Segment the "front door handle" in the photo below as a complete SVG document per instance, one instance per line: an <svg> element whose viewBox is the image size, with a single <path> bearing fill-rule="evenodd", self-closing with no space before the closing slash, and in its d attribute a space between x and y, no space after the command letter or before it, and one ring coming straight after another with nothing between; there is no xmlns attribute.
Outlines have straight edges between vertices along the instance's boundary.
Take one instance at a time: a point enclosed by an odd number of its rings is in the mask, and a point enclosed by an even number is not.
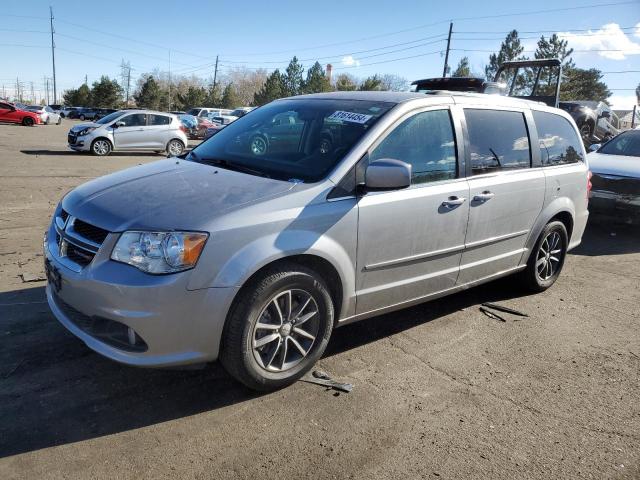
<svg viewBox="0 0 640 480"><path fill-rule="evenodd" d="M473 199L474 201L483 202L487 201L495 196L495 194L489 191L483 191L482 193L475 195Z"/></svg>
<svg viewBox="0 0 640 480"><path fill-rule="evenodd" d="M466 198L464 197L450 196L448 199L442 202L442 206L448 208L453 208L457 206L462 205L466 200Z"/></svg>

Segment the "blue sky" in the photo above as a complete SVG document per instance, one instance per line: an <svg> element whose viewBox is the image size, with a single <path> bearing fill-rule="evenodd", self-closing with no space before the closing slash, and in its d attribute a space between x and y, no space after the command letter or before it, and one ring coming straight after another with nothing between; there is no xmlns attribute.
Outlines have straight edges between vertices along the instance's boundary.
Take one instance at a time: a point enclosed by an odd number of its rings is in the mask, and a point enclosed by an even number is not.
<svg viewBox="0 0 640 480"><path fill-rule="evenodd" d="M54 8L58 91L81 85L86 74L90 83L103 74L118 77L122 58L131 61L135 76L156 68L168 70L170 56L172 73L193 73L206 78L212 75L215 56L220 55L221 72L236 64L253 68L284 68L295 53L308 68L317 58L322 64L333 63L335 73L347 72L361 78L374 73L396 73L410 80L441 75L449 20L454 22L450 62L454 67L462 56L469 56L473 71L481 73L491 51L496 51L507 31L516 28L521 34L526 50L533 50L540 33L564 32L577 52L573 56L577 66L584 68L596 67L607 73L604 79L614 92L613 107L630 107L634 101L634 90L640 79L640 1L586 0L519 2L463 0L454 2L406 0L401 2L326 0L319 2L258 0L181 2L162 0L149 1L4 0L1 6L0 55L3 60L0 72L0 91L12 92L17 75L28 92L33 81L35 92L43 92L44 76L52 76L49 25L49 4Z"/></svg>

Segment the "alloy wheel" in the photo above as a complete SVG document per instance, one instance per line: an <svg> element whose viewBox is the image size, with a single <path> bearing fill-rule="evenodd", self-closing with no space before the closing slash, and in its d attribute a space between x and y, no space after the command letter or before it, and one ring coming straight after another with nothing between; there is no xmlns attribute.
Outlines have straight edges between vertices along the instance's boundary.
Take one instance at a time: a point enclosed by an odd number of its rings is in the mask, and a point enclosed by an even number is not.
<svg viewBox="0 0 640 480"><path fill-rule="evenodd" d="M561 263L563 246L560 234L556 231L551 231L544 239L541 243L536 258L536 272L540 279L547 280L554 276L557 273Z"/></svg>
<svg viewBox="0 0 640 480"><path fill-rule="evenodd" d="M266 153L267 149L267 145L265 141L262 137L255 137L252 141L250 147L253 154L258 156L263 155Z"/></svg>
<svg viewBox="0 0 640 480"><path fill-rule="evenodd" d="M283 372L296 366L309 354L316 340L320 327L320 317L318 305L312 295L306 291L299 289L291 289L277 294L270 300L260 314L253 328L252 337L252 347L254 357L259 366L266 370L274 372Z"/></svg>
<svg viewBox="0 0 640 480"><path fill-rule="evenodd" d="M172 156L176 156L180 155L183 151L184 148L181 142L175 140L170 142L168 147L169 153Z"/></svg>
<svg viewBox="0 0 640 480"><path fill-rule="evenodd" d="M96 140L93 145L93 149L96 154L102 156L102 155L106 155L109 151L110 146L106 140Z"/></svg>

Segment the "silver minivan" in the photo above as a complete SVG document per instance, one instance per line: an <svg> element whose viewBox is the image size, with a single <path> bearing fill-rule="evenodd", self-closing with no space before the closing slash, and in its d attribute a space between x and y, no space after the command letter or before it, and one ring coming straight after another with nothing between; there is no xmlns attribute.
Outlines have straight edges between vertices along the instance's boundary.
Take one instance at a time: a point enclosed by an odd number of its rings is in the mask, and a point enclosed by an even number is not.
<svg viewBox="0 0 640 480"><path fill-rule="evenodd" d="M218 360L236 378L251 388L266 390L282 387L301 377L320 358L335 327L446 295L508 275L516 275L530 289L541 292L552 285L560 274L567 251L580 243L587 219L589 173L579 132L567 113L538 103L482 94L448 93L334 92L278 100L249 113L183 156L142 165L90 181L69 192L58 206L44 240L48 304L60 322L95 351L118 362L138 366L175 366Z"/></svg>
<svg viewBox="0 0 640 480"><path fill-rule="evenodd" d="M73 126L68 133L68 145L72 150L88 152L98 156L107 156L113 151L127 151L150 150L158 152L165 152L174 156L181 155L188 143L186 129L176 115L162 112L143 110L125 110L112 113L94 122L88 123L83 123Z"/></svg>

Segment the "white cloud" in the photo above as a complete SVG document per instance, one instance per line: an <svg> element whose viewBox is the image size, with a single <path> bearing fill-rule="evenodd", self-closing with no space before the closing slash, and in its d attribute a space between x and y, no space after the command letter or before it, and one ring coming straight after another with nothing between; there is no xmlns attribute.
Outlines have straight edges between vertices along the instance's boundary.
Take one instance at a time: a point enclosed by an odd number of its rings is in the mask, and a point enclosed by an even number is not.
<svg viewBox="0 0 640 480"><path fill-rule="evenodd" d="M636 25L634 31L634 36L640 38L640 22L637 24Z"/></svg>
<svg viewBox="0 0 640 480"><path fill-rule="evenodd" d="M577 51L576 55L580 54L580 51L592 51L605 58L613 60L623 60L629 55L640 55L640 43L636 43L623 32L618 24L614 23L608 23L597 30L584 33L558 32L558 36L569 41L569 46ZM634 36L640 36L640 23L636 26Z"/></svg>
<svg viewBox="0 0 640 480"><path fill-rule="evenodd" d="M607 99L610 104L612 109L621 110L631 110L636 103L637 100L635 95L631 94L632 95L613 95Z"/></svg>
<svg viewBox="0 0 640 480"><path fill-rule="evenodd" d="M360 66L360 61L356 59L353 56L349 55L342 58L342 65L347 66L356 66L356 67Z"/></svg>

